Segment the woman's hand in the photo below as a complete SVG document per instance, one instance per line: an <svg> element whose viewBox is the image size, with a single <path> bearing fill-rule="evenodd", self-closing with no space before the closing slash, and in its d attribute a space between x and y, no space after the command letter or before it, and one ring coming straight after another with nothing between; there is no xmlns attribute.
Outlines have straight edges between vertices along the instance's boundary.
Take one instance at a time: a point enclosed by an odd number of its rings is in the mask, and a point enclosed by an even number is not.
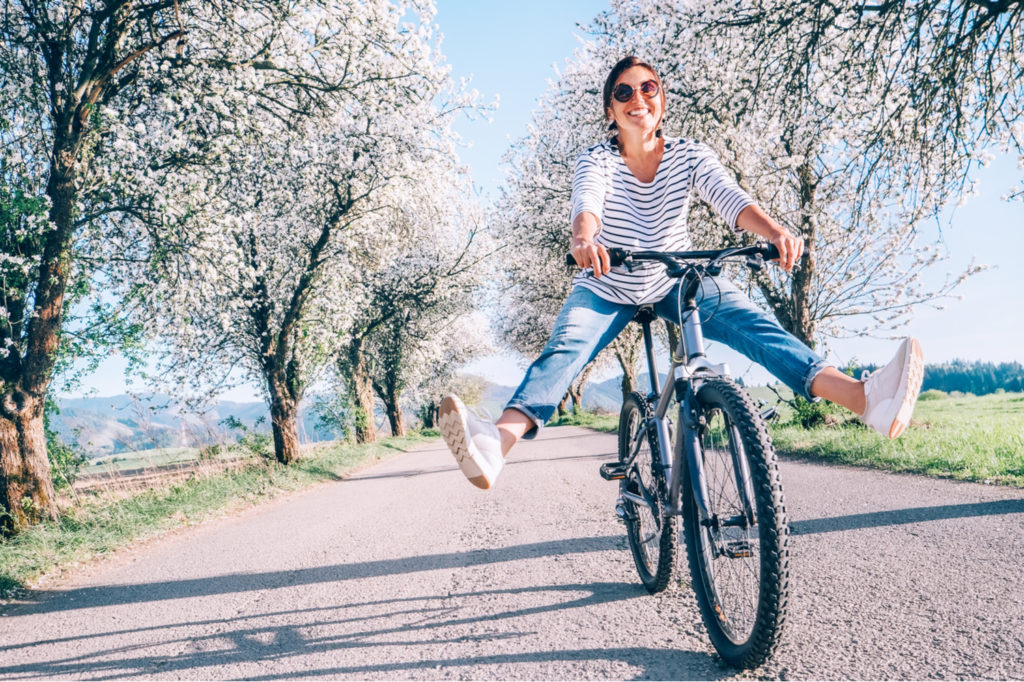
<svg viewBox="0 0 1024 682"><path fill-rule="evenodd" d="M605 247L588 239L574 238L570 250L571 254L580 268L592 268L594 276L599 278L610 271L611 267L609 253Z"/></svg>
<svg viewBox="0 0 1024 682"><path fill-rule="evenodd" d="M780 266L786 271L790 271L803 254L804 248L804 243L802 239L793 235L788 230L778 234L770 240L770 243L776 246L780 254L778 262Z"/></svg>
<svg viewBox="0 0 1024 682"><path fill-rule="evenodd" d="M737 218L737 226L741 229L751 232L766 239L772 244L776 246L780 253L779 264L785 271L789 272L804 253L804 243L802 238L794 235L768 216L754 203L744 208Z"/></svg>

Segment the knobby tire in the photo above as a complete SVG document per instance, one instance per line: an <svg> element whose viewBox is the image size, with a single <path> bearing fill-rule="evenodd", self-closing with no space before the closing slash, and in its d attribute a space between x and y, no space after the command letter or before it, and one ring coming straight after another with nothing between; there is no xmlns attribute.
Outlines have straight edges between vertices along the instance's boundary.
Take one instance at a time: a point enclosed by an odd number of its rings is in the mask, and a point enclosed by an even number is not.
<svg viewBox="0 0 1024 682"><path fill-rule="evenodd" d="M788 593L788 526L774 449L761 416L748 395L733 382L718 377L707 381L698 388L697 401L701 411L700 444L712 515L716 520L742 517L742 495L736 482L732 452L737 449L747 460L756 512L756 523L723 524L718 527L701 525L687 470L683 472L683 532L695 594L712 644L727 663L740 668L756 668L769 659L779 645L786 616Z"/></svg>

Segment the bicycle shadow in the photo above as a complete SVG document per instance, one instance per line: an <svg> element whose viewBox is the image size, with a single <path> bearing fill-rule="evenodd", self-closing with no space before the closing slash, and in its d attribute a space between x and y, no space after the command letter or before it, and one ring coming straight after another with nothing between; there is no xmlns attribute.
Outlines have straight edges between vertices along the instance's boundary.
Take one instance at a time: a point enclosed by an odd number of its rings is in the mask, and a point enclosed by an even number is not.
<svg viewBox="0 0 1024 682"><path fill-rule="evenodd" d="M790 532L794 535L807 535L927 522L940 520L1024 513L1024 499L1009 499L986 502L911 508L796 521L790 522Z"/></svg>

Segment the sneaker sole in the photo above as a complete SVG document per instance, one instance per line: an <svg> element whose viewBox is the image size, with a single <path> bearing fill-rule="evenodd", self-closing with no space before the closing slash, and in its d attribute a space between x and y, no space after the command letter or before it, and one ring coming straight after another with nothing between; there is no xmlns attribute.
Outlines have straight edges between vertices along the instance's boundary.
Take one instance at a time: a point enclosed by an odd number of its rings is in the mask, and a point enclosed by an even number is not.
<svg viewBox="0 0 1024 682"><path fill-rule="evenodd" d="M483 489L488 489L490 485L479 466L474 460L466 435L467 429L466 419L459 403L449 397L444 397L439 409L439 424L442 437L455 458L466 478L474 485Z"/></svg>
<svg viewBox="0 0 1024 682"><path fill-rule="evenodd" d="M908 342L907 373L907 384L902 403L893 422L890 427L888 437L892 439L899 438L909 425L923 380L923 355L919 342L912 337Z"/></svg>

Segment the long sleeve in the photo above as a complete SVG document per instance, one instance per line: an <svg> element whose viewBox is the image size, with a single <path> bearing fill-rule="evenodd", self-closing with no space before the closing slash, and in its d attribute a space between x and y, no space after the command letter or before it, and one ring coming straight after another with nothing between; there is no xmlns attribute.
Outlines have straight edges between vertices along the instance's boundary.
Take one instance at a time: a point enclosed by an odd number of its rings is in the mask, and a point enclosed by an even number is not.
<svg viewBox="0 0 1024 682"><path fill-rule="evenodd" d="M578 157L575 166L573 179L570 224L575 220L576 216L583 212L589 212L603 220L604 203L607 191L608 180L604 165L601 144L587 150Z"/></svg>
<svg viewBox="0 0 1024 682"><path fill-rule="evenodd" d="M729 226L738 231L737 223L738 217L744 208L754 203L753 199L742 189L709 148L700 144L693 172L693 185L699 194L726 222Z"/></svg>

